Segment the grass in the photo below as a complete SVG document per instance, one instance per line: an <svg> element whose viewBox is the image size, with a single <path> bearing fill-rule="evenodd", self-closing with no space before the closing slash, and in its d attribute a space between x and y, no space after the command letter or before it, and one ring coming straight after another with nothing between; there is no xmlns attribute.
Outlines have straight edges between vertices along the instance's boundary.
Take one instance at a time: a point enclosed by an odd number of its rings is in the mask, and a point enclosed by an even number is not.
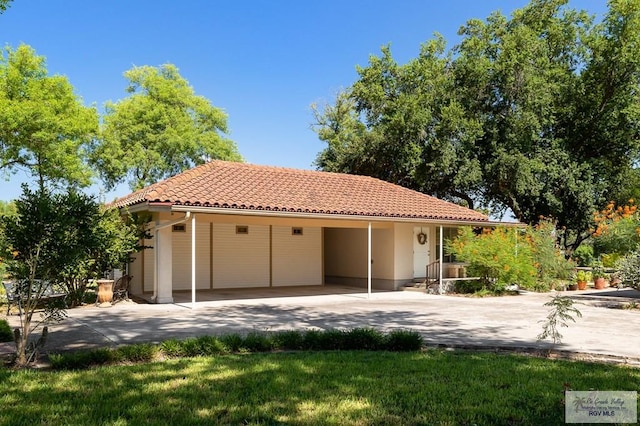
<svg viewBox="0 0 640 426"><path fill-rule="evenodd" d="M433 350L424 352L389 352L349 351L231 354L208 357L185 358L126 366L107 366L81 371L41 371L0 369L0 425L41 424L110 425L157 424L195 425L224 424L305 424L363 425L376 424L401 425L414 424L564 425L563 388L566 382L575 390L637 390L640 386L640 370L610 365L543 359L514 355Z"/></svg>

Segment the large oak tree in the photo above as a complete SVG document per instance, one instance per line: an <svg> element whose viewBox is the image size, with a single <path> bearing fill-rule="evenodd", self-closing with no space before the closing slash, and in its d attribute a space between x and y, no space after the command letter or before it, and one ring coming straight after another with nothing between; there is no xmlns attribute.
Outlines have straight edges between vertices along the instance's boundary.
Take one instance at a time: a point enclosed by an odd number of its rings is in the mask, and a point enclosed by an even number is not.
<svg viewBox="0 0 640 426"><path fill-rule="evenodd" d="M521 221L535 224L542 215L556 220L565 247L570 251L588 237L593 213L609 199L628 192L640 146L640 0L612 0L604 20L597 24L587 13L569 8L566 0L534 0L508 18L497 11L484 20L472 19L460 28L461 42L448 52L441 36L424 44L418 57L403 65L397 64L386 46L379 57L372 56L367 67L358 68L359 79L336 98L335 104L316 110L316 131L329 146L318 155L317 166L324 170L367 174L475 207L490 208L495 214L508 209Z"/></svg>

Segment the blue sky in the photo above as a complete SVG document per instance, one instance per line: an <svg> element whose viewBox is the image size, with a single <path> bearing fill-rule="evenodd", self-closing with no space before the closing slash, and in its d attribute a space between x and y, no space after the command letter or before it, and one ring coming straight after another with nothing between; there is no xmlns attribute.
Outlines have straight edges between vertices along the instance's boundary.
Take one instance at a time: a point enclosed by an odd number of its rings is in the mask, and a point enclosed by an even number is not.
<svg viewBox="0 0 640 426"><path fill-rule="evenodd" d="M452 46L458 41L457 30L470 18L485 18L496 9L507 15L526 4L527 0L398 0L394 2L378 0L172 0L14 0L9 9L0 16L0 42L15 48L22 42L31 45L39 55L46 56L49 73L66 75L86 104L95 104L101 111L105 100L116 101L126 96L123 72L134 66L174 63L197 92L228 113L229 137L236 142L245 160L251 163L310 169L317 153L325 146L310 128L313 120L310 104L331 102L340 89L351 85L357 78L356 65L366 66L370 55L378 55L382 46L390 43L394 58L402 64L417 55L421 44L440 32ZM27 175L22 171L8 180L0 180L0 201L17 198ZM601 16L606 10L606 0L571 0L569 5ZM104 196L108 200L129 192L125 185ZM100 189L95 186L89 192L97 193Z"/></svg>

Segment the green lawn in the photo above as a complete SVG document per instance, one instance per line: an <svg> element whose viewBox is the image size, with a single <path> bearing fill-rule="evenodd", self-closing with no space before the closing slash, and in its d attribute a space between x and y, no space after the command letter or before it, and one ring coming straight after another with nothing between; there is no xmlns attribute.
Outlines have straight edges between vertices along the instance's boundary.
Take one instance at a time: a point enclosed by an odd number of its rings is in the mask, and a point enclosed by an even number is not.
<svg viewBox="0 0 640 426"><path fill-rule="evenodd" d="M574 390L640 390L640 370L609 365L549 360L521 356L484 353L433 351L414 353L336 351L315 352L264 353L181 359L126 366L110 366L81 371L61 372L0 370L0 425L60 424L100 424L123 425L154 424L316 424L357 425L380 424L398 425L417 424L539 425L564 424L563 385L567 381Z"/></svg>

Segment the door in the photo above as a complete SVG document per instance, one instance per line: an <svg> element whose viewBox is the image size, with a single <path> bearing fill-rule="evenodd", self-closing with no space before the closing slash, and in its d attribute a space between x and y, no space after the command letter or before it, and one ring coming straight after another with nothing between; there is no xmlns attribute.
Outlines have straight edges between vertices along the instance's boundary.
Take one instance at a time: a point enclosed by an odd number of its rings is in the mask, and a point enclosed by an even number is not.
<svg viewBox="0 0 640 426"><path fill-rule="evenodd" d="M413 256L414 278L425 278L426 274L426 267L430 262L430 252L429 248L431 243L430 236L430 229L427 227L414 227L413 234Z"/></svg>

